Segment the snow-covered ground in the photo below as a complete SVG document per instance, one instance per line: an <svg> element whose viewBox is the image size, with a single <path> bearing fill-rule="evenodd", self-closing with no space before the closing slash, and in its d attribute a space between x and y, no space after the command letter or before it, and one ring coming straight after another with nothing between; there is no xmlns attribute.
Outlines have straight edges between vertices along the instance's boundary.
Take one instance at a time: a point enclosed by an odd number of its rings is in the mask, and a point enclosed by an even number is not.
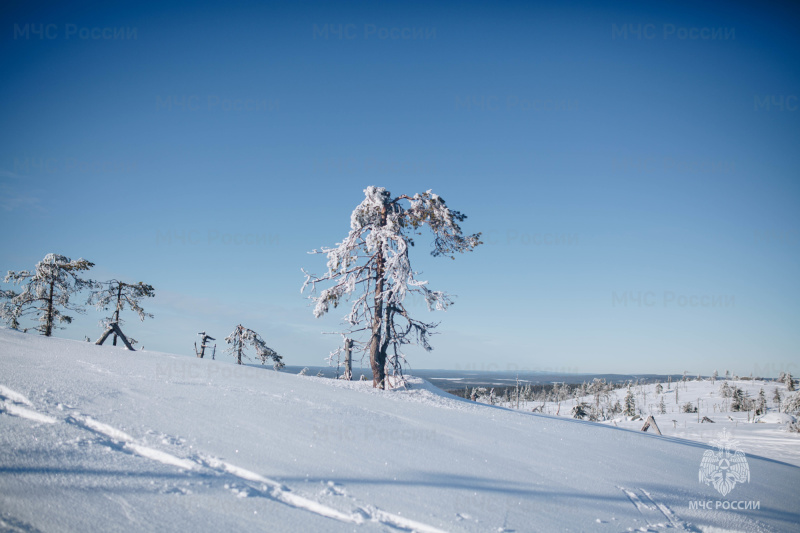
<svg viewBox="0 0 800 533"><path fill-rule="evenodd" d="M345 382L167 354L140 352L0 330L0 531L480 531L653 531L669 529L692 531L797 531L799 520L800 467L748 454L750 481L737 484L726 497L697 479L706 446L674 437L661 437L611 426L487 406L449 396L416 378L410 390L374 391L367 382Z"/></svg>
<svg viewBox="0 0 800 533"><path fill-rule="evenodd" d="M692 378L685 382L661 383L662 393L656 393L657 383L632 386L638 417L619 416L598 423L640 431L648 415L652 415L663 435L677 437L710 445L724 430L737 441L737 448L749 455L753 454L800 466L800 434L788 432L786 428L787 423L796 420L793 416L779 412L779 405L773 401L775 389L784 398L792 394L782 382L756 380L712 380L696 381ZM731 398L723 398L721 388L725 382L744 391L752 399L758 399L760 390L764 390L768 410L767 414L756 416L751 412L731 411ZM544 413L570 418L573 406L581 402L594 405L595 397L591 395L560 402L524 402L520 403L520 409L529 410L539 408ZM606 405L611 405L618 401L623 406L627 388L613 390L609 397L603 400ZM699 401L698 413L683 413L681 407L688 402L696 407ZM660 415L660 403L663 395L665 413ZM512 403L503 405L516 408L516 403ZM703 421L704 417L714 422Z"/></svg>

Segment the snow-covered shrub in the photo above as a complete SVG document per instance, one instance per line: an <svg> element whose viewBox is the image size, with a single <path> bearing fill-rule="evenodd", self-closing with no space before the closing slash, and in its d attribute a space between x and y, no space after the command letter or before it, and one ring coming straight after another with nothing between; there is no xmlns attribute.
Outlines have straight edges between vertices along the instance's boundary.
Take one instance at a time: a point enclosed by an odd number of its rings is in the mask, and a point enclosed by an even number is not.
<svg viewBox="0 0 800 533"><path fill-rule="evenodd" d="M580 419L584 419L589 417L590 410L590 406L585 402L581 402L573 407L571 411L573 418Z"/></svg>
<svg viewBox="0 0 800 533"><path fill-rule="evenodd" d="M686 413L696 413L698 408L694 406L691 402L686 402L681 408L681 412Z"/></svg>
<svg viewBox="0 0 800 533"><path fill-rule="evenodd" d="M786 397L783 406L783 412L790 414L800 414L800 392L799 392Z"/></svg>

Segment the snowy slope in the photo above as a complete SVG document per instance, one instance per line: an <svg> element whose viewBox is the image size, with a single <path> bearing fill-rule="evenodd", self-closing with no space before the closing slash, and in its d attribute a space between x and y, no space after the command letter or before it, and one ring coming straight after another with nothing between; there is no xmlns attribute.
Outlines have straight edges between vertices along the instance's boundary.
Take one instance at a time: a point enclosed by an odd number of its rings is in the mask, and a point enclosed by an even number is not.
<svg viewBox="0 0 800 533"><path fill-rule="evenodd" d="M637 408L640 418L635 420L620 415L611 420L599 422L633 430L640 430L644 422L642 418L653 415L662 433L666 436L678 437L710 445L724 428L738 443L738 448L748 454L753 454L800 466L800 434L786 431L786 424L795 420L793 416L779 412L778 405L772 400L776 387L784 399L792 394L783 383L759 380L727 380L728 386L741 388L750 398L757 398L760 390L764 389L769 413L753 417L752 412L736 412L730 410L731 399L722 397L720 389L725 380L691 381L662 384L662 394L656 393L656 384L639 385L632 388ZM562 417L572 418L571 409L577 403L583 402L594 405L594 396L586 396L558 403L552 402L522 402L519 409L530 411L532 407L538 407L546 414L558 414ZM605 401L609 406L618 400L623 405L627 389L613 390ZM687 401L697 408L699 399L698 413L683 413L681 408ZM665 407L665 414L659 414L659 402L663 396ZM704 422L703 417L709 418L713 423ZM508 406L517 408L512 401ZM679 392L676 401L675 389Z"/></svg>
<svg viewBox="0 0 800 533"><path fill-rule="evenodd" d="M458 400L417 379L411 391L376 392L366 383L335 381L182 356L119 349L0 330L0 530L19 531L476 531L610 531L675 529L693 531L796 531L800 468L748 455L751 479L723 498L711 487L698 482L698 471L705 447L691 442L578 421L511 411ZM690 501L760 501L759 510L690 509Z"/></svg>

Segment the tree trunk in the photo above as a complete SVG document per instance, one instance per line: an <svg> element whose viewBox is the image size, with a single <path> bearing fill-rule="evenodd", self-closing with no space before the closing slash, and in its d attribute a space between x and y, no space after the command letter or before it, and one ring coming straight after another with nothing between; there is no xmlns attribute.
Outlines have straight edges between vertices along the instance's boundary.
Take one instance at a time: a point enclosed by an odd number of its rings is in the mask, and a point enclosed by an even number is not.
<svg viewBox="0 0 800 533"><path fill-rule="evenodd" d="M241 340L239 344L238 351L237 364L241 365L242 363L242 352L243 346L241 342Z"/></svg>
<svg viewBox="0 0 800 533"><path fill-rule="evenodd" d="M121 299L122 283L118 281L118 292L116 309L115 314L114 322L118 323L119 321L120 307ZM113 346L117 346L117 335L115 331L113 339Z"/></svg>
<svg viewBox="0 0 800 533"><path fill-rule="evenodd" d="M116 322L111 322L102 336L95 344L98 345L102 345L107 338L113 332L115 336L119 335L127 349L131 351L135 351L135 350L127 339L124 334L121 330Z"/></svg>
<svg viewBox="0 0 800 533"><path fill-rule="evenodd" d="M350 381L348 380L352 380L352 340L348 338L345 341L345 370L344 379Z"/></svg>
<svg viewBox="0 0 800 533"><path fill-rule="evenodd" d="M382 247L379 243L377 251L375 279L374 308L372 330L372 334L370 344L370 361L373 377L373 388L385 389L385 372L386 352L382 349L381 336L383 313L383 302L382 295L384 284L384 261ZM381 211L381 227L386 225L386 206L384 205Z"/></svg>
<svg viewBox="0 0 800 533"><path fill-rule="evenodd" d="M46 319L45 332L45 336L51 336L53 323L53 309L54 287L54 279L51 279L50 284L50 290L48 300L48 306Z"/></svg>

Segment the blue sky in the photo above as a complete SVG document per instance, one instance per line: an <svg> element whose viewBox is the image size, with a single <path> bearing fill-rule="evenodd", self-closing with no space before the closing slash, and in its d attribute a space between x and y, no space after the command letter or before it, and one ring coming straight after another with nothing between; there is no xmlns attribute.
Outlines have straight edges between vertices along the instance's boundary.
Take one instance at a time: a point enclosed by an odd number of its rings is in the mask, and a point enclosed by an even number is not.
<svg viewBox="0 0 800 533"><path fill-rule="evenodd" d="M775 375L782 369L800 373L800 154L800 53L797 11L791 3L507 2L498 4L407 2L334 3L92 3L71 5L12 2L2 12L0 106L0 269L29 269L49 251L94 261L93 278L150 282L158 294L147 306L156 319L126 325L146 349L191 354L197 331L206 330L221 341L239 322L259 332L292 365L318 365L336 345L336 316L316 321L301 293L301 267L321 274L326 260L306 252L342 240L349 228L349 215L370 184L404 195L431 189L468 216L464 231L484 233L485 245L455 261L429 258L427 242L417 247L413 264L433 286L459 296L451 310L423 318L441 321L433 352L409 351L411 365L416 368L557 370L580 372L731 372ZM97 337L99 313L93 310L57 335L70 338Z"/></svg>

